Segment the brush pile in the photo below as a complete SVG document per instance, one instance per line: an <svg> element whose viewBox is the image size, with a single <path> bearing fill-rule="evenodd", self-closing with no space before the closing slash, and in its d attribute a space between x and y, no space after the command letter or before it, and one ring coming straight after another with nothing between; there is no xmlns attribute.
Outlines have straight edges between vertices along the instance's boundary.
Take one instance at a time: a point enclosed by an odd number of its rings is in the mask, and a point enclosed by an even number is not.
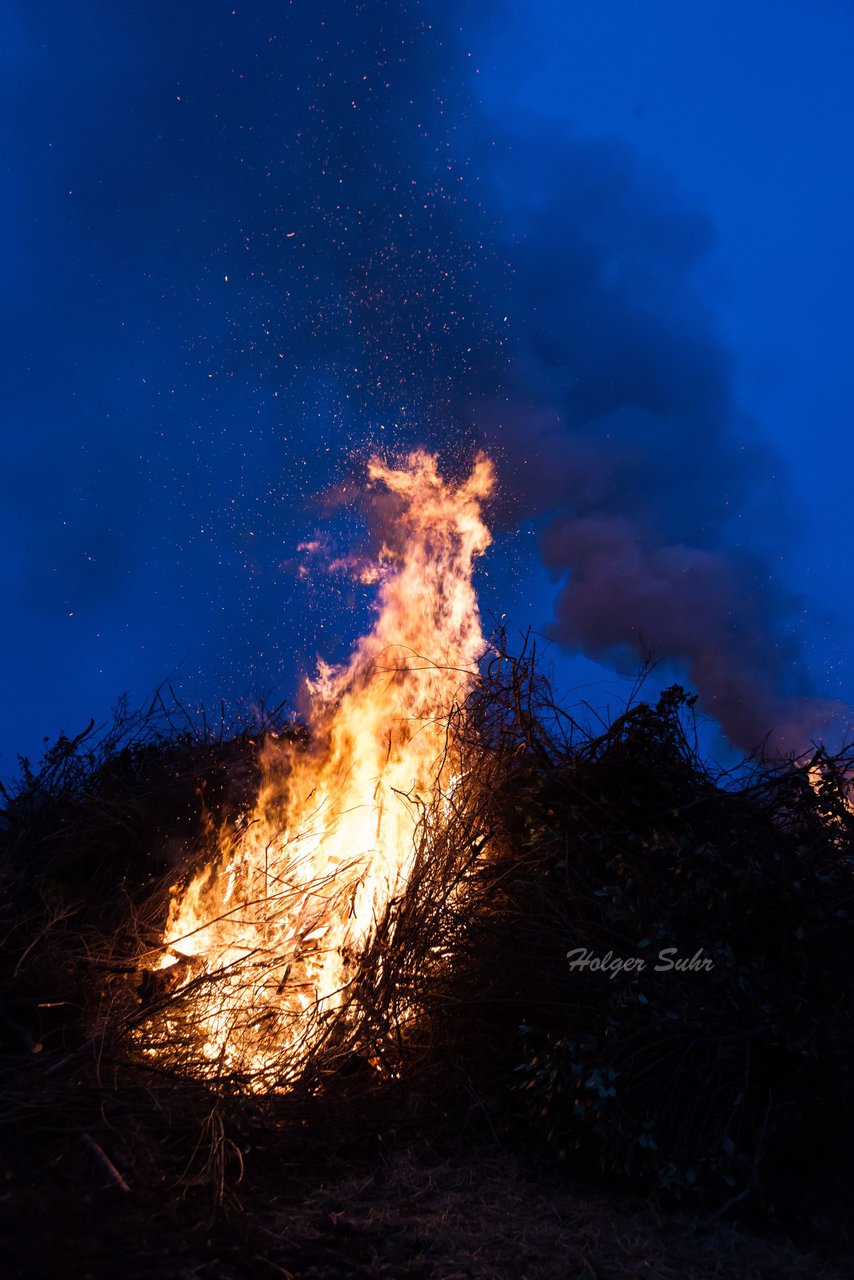
<svg viewBox="0 0 854 1280"><path fill-rule="evenodd" d="M376 1117L475 1114L511 1141L544 1140L577 1173L587 1170L637 1190L698 1199L714 1208L779 1199L800 1168L822 1168L833 1151L842 1169L852 1130L854 919L854 819L846 800L851 754L772 764L756 759L725 775L703 762L694 735L692 699L675 687L653 704L637 703L601 732L582 725L556 706L531 654L512 658L500 644L465 702L449 717L448 738L462 762L451 794L422 807L409 882L378 918L325 1034L263 1084L201 1057L194 1015L200 985L215 992L224 975L217 969L157 969L171 890L198 872L225 831L237 831L257 785L264 734L301 734L275 721L231 731L177 725L162 709L134 718L122 708L109 732L62 739L5 796L0 833L0 1119L12 1131L87 1141L112 1163L116 1178L208 1187L221 1200L242 1172L248 1147L306 1140L319 1147L332 1129L355 1128L354 1098Z"/></svg>

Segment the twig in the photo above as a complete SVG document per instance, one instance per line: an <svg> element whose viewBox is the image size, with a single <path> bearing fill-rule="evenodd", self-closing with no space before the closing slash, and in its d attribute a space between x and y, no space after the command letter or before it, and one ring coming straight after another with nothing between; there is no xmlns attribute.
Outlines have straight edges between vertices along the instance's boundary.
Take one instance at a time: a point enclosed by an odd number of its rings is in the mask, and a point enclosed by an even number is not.
<svg viewBox="0 0 854 1280"><path fill-rule="evenodd" d="M35 935L18 960L12 973L12 980L16 980L27 958L38 944L49 932L54 926L76 914L82 909L78 905L62 910L58 910L51 914L44 925Z"/></svg>
<svg viewBox="0 0 854 1280"><path fill-rule="evenodd" d="M87 1133L83 1133L80 1138L83 1143L92 1154L108 1176L112 1184L125 1193L130 1193L130 1186L100 1145Z"/></svg>

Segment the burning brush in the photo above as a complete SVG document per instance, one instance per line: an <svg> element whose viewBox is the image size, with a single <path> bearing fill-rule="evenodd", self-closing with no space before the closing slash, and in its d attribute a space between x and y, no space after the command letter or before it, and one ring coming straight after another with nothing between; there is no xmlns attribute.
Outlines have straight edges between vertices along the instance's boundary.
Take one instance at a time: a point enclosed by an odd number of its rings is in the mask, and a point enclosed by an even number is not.
<svg viewBox="0 0 854 1280"><path fill-rule="evenodd" d="M262 781L254 807L237 831L222 832L211 862L173 898L158 963L145 984L159 1011L140 1034L144 1050L206 1079L230 1080L258 1091L287 1087L318 1054L345 1055L368 1035L377 1062L410 1014L399 955L407 912L417 896L419 918L448 906L466 868L483 845L482 833L471 830L456 793L474 759L467 736L467 704L485 647L472 577L475 560L491 543L480 509L493 486L492 463L481 455L464 483L444 481L433 455L415 451L397 468L372 459L368 476L393 502L393 532L381 549L377 620L344 667L324 666L310 686L309 745L270 736L262 753Z"/></svg>

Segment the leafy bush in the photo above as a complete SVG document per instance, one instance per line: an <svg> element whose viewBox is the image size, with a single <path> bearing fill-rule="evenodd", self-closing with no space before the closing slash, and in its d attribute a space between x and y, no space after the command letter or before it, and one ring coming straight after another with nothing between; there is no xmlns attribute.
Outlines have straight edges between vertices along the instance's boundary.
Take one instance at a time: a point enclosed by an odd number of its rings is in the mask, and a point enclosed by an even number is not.
<svg viewBox="0 0 854 1280"><path fill-rule="evenodd" d="M854 820L845 802L847 757L813 759L813 786L806 768L795 763L747 768L737 777L714 777L699 758L690 730L691 699L678 687L666 691L655 707L640 705L618 719L606 733L523 768L508 784L503 806L510 860L495 877L497 895L481 945L515 957L511 973L490 994L522 1014L517 1082L536 1124L563 1153L625 1183L678 1196L691 1192L718 1199L762 1187L765 1170L809 1145L816 1131L830 1137L851 1124L853 935L851 838ZM576 948L611 961L607 971L570 962Z"/></svg>

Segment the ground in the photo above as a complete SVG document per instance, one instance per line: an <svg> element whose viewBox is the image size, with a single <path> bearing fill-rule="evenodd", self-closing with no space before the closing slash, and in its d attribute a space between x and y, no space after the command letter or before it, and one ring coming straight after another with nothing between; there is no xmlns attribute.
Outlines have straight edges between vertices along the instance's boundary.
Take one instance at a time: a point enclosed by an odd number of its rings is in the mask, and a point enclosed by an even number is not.
<svg viewBox="0 0 854 1280"><path fill-rule="evenodd" d="M291 1277L295 1280L583 1280L842 1280L853 1273L854 1257L836 1251L833 1259L784 1235L693 1212L659 1212L648 1200L586 1188L560 1167L507 1150L490 1138L406 1142L398 1148L381 1143L371 1157L346 1168L338 1161L313 1169L303 1154L291 1163L279 1152L245 1153L245 1180L215 1213L209 1201L162 1186L132 1184L127 1193L117 1186L82 1142L64 1144L57 1138L52 1160L44 1143L38 1149L43 1165L31 1168L20 1146L6 1151L0 1222L7 1280L22 1280L58 1274L82 1280L240 1280Z"/></svg>

